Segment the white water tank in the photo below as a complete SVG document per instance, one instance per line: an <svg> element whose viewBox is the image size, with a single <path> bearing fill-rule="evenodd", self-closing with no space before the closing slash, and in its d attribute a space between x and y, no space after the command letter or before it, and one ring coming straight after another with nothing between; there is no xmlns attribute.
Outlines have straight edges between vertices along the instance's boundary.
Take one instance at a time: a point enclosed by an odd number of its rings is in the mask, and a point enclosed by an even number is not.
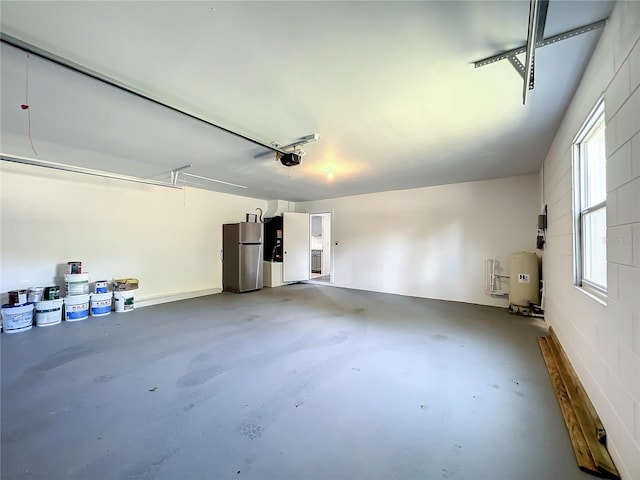
<svg viewBox="0 0 640 480"><path fill-rule="evenodd" d="M523 252L512 253L510 260L510 277L509 304L522 307L529 307L531 304L540 305L539 276L539 267L538 258L535 253Z"/></svg>

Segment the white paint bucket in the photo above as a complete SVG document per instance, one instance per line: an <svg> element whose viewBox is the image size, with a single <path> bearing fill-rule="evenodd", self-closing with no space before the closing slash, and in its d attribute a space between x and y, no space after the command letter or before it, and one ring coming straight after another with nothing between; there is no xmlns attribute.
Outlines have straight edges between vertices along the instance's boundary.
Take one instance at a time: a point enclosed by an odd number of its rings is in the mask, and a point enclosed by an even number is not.
<svg viewBox="0 0 640 480"><path fill-rule="evenodd" d="M15 306L10 304L2 305L1 312L3 323L3 327L4 333L15 333L32 329L33 311L33 304L28 304L19 306Z"/></svg>
<svg viewBox="0 0 640 480"><path fill-rule="evenodd" d="M94 290L95 288L95 294L104 294L108 292L108 282L106 281L97 281L96 280Z"/></svg>
<svg viewBox="0 0 640 480"><path fill-rule="evenodd" d="M89 315L89 310L90 296L88 295L78 295L68 296L64 298L65 310L65 321L73 322L86 319Z"/></svg>
<svg viewBox="0 0 640 480"><path fill-rule="evenodd" d="M42 300L43 299L44 287L30 287L27 291L27 302L32 303L38 302Z"/></svg>
<svg viewBox="0 0 640 480"><path fill-rule="evenodd" d="M39 327L43 327L58 324L62 321L62 313L63 299L57 299L55 300L51 300L39 301L35 303L35 324Z"/></svg>
<svg viewBox="0 0 640 480"><path fill-rule="evenodd" d="M89 293L89 273L83 273L81 274L65 274L65 285L67 296L85 295Z"/></svg>
<svg viewBox="0 0 640 480"><path fill-rule="evenodd" d="M134 309L134 295L133 291L117 291L113 292L115 304L115 311L118 313L126 312L130 311Z"/></svg>
<svg viewBox="0 0 640 480"><path fill-rule="evenodd" d="M107 315L111 313L112 299L112 293L95 293L91 295L90 312L91 316L102 316Z"/></svg>

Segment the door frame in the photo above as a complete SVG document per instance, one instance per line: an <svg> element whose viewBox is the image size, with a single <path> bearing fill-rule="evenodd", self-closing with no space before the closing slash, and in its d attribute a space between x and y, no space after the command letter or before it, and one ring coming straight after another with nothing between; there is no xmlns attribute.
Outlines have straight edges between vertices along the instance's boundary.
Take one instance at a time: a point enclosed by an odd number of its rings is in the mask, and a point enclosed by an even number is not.
<svg viewBox="0 0 640 480"><path fill-rule="evenodd" d="M323 227L325 218L329 226L329 237L327 242L325 244L325 229L323 228L323 244L328 245L329 255L329 279L328 283L333 283L334 269L334 251L333 247L334 227L334 211L322 211L309 213L310 230L312 222L311 217L314 216L323 216ZM311 247L309 250L310 266L311 264ZM321 276L326 275L321 267ZM311 277L311 270L310 272L310 278L313 282L315 279ZM324 257L324 250L323 255Z"/></svg>

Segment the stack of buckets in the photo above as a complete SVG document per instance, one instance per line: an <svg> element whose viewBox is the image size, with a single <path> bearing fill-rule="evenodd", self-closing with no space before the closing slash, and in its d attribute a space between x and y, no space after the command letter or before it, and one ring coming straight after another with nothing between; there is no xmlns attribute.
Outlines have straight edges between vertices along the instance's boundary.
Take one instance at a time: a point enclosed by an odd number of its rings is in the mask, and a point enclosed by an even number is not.
<svg viewBox="0 0 640 480"><path fill-rule="evenodd" d="M114 281L114 289L113 296L114 294L115 311L118 313L133 311L134 307L134 290L138 288L138 280L131 278L129 279L119 279Z"/></svg>
<svg viewBox="0 0 640 480"><path fill-rule="evenodd" d="M61 322L63 300L59 298L59 287L53 286L51 287L30 287L29 289L13 291L8 292L9 303L2 305L2 321L3 329L5 333L15 333L32 329L32 324L41 327L57 324Z"/></svg>
<svg viewBox="0 0 640 480"><path fill-rule="evenodd" d="M64 275L65 282L66 296L64 300L65 306L65 321L73 322L87 319L89 315L89 306L90 302L89 289L89 273L82 273L82 262L68 262L68 273Z"/></svg>
<svg viewBox="0 0 640 480"><path fill-rule="evenodd" d="M90 310L91 316L95 317L109 315L111 312L113 296L111 292L108 292L108 282L106 280L95 282L94 293L91 294Z"/></svg>
<svg viewBox="0 0 640 480"><path fill-rule="evenodd" d="M9 303L2 305L0 326L5 333L13 333L30 330L34 324L40 327L55 325L61 323L63 316L63 302L64 304L64 320L71 322L88 319L89 315L96 317L110 315L113 303L117 312L127 312L133 310L134 304L134 293L129 290L137 289L138 285L137 279L125 279L114 281L114 293L108 291L109 286L107 280L95 282L94 292L89 294L89 273L82 273L82 262L67 262L67 272L64 276L66 293L65 299L60 299L60 287L56 286L46 287L33 287L23 290L9 291Z"/></svg>
<svg viewBox="0 0 640 480"><path fill-rule="evenodd" d="M67 296L65 298L65 320L73 322L86 319L90 316L103 316L111 313L112 298L112 294L108 292L108 281L99 281L95 282L95 286L94 293L89 294L89 274L81 271L81 262L68 262L68 272L65 276L65 283Z"/></svg>

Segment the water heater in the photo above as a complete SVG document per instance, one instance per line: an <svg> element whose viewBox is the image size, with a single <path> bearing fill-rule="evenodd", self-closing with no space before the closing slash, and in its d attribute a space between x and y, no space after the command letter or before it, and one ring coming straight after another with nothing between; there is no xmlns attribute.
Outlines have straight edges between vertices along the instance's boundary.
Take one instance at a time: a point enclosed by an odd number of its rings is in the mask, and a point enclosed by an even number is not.
<svg viewBox="0 0 640 480"><path fill-rule="evenodd" d="M510 277L509 300L510 305L518 307L524 307L528 308L531 304L540 305L539 274L539 267L538 258L535 253L523 252L512 253L510 260Z"/></svg>

